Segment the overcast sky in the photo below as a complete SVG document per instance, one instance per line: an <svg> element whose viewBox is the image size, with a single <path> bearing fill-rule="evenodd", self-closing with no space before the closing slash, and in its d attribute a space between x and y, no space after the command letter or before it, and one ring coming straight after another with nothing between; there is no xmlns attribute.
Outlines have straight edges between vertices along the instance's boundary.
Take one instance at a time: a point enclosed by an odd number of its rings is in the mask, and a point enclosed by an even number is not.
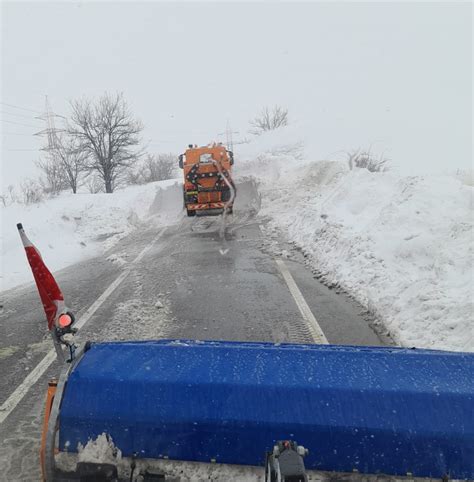
<svg viewBox="0 0 474 482"><path fill-rule="evenodd" d="M436 171L470 167L472 156L472 12L471 3L351 3L345 2L281 3L39 2L2 2L2 79L1 110L3 183L17 182L23 176L34 175L33 161L38 158L42 139L32 135L45 127L32 111L43 112L46 93L55 112L67 116L69 100L84 96L97 96L106 91L123 92L137 117L146 125L144 136L153 152L182 151L188 142L206 143L225 130L227 119L242 138L248 129L248 121L265 105L281 104L289 108L291 122L311 137L315 159L329 156L335 150L374 144L412 171Z"/></svg>

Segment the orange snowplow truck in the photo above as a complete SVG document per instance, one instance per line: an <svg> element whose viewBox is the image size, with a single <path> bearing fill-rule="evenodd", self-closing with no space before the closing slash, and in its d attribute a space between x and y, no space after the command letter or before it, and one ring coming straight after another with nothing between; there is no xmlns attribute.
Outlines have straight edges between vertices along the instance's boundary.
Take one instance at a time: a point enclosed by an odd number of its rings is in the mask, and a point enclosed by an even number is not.
<svg viewBox="0 0 474 482"><path fill-rule="evenodd" d="M215 144L205 147L200 147L189 145L185 153L179 156L179 167L184 171L184 182L183 186L184 204L188 216L203 215L218 215L225 212L232 213L235 194L235 188L231 176L231 170L234 162L233 153L220 144Z"/></svg>

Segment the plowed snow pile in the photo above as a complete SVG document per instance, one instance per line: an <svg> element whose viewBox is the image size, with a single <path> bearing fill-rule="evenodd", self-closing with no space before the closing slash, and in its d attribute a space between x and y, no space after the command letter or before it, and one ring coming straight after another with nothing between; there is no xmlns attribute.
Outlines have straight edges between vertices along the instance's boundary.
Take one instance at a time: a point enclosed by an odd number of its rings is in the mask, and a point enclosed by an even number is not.
<svg viewBox="0 0 474 482"><path fill-rule="evenodd" d="M339 285L377 315L394 339L401 345L454 350L474 351L473 292L473 245L472 188L449 176L426 176L406 177L392 173L372 173L365 169L349 170L345 162L307 161L296 159L289 148L286 154L280 155L275 148L258 153L256 145L249 145L240 157L239 175L247 176L252 174L259 180L262 199L261 215L269 217L271 231L283 230L307 255L314 269L318 271L327 283Z"/></svg>
<svg viewBox="0 0 474 482"><path fill-rule="evenodd" d="M76 194L64 193L52 199L28 206L16 203L9 206L0 208L1 220L1 241L2 245L0 291L32 280L31 273L27 268L24 250L21 244L16 227L17 222L23 223L27 233L46 260L48 267L54 271L65 267L77 262L103 253L111 248L121 239L146 222L161 225L175 222L182 214L182 189L177 180L171 180L152 183L140 186L133 186L117 191L112 194ZM170 197L177 200L177 206L169 201Z"/></svg>

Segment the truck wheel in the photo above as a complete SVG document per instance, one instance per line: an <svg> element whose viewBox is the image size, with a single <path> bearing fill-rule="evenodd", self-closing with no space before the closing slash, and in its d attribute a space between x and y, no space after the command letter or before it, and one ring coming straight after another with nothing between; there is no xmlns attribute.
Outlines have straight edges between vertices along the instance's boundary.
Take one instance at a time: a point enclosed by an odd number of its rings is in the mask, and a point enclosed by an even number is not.
<svg viewBox="0 0 474 482"><path fill-rule="evenodd" d="M190 217L194 216L196 215L196 211L194 210L192 210L186 209L187 212L187 216Z"/></svg>

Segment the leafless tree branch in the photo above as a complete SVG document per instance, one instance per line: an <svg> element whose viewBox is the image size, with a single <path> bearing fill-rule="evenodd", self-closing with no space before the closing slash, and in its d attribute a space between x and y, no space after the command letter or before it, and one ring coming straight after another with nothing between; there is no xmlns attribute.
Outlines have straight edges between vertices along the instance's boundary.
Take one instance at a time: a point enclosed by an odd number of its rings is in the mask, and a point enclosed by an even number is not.
<svg viewBox="0 0 474 482"><path fill-rule="evenodd" d="M371 172L384 172L390 169L389 165L390 159L383 153L378 156L373 155L370 148L365 150L359 148L351 151L347 153L347 158L350 170L351 170L355 167L360 168L365 168Z"/></svg>
<svg viewBox="0 0 474 482"><path fill-rule="evenodd" d="M148 154L143 161L139 164L138 168L131 171L128 176L128 184L143 184L163 180L172 179L176 171L177 161L177 155L169 153L167 154Z"/></svg>
<svg viewBox="0 0 474 482"><path fill-rule="evenodd" d="M70 135L74 138L78 148L86 155L85 170L96 172L104 182L105 192L112 193L126 170L132 166L140 157L144 153L135 148L140 144L140 134L143 128L139 121L134 119L122 94L114 95L105 94L94 104L89 100L72 101L72 124L69 130Z"/></svg>
<svg viewBox="0 0 474 482"><path fill-rule="evenodd" d="M256 135L260 135L264 132L272 130L288 125L288 110L280 106L275 105L272 110L268 107L264 107L259 115L252 121L250 121L252 128L251 133Z"/></svg>

